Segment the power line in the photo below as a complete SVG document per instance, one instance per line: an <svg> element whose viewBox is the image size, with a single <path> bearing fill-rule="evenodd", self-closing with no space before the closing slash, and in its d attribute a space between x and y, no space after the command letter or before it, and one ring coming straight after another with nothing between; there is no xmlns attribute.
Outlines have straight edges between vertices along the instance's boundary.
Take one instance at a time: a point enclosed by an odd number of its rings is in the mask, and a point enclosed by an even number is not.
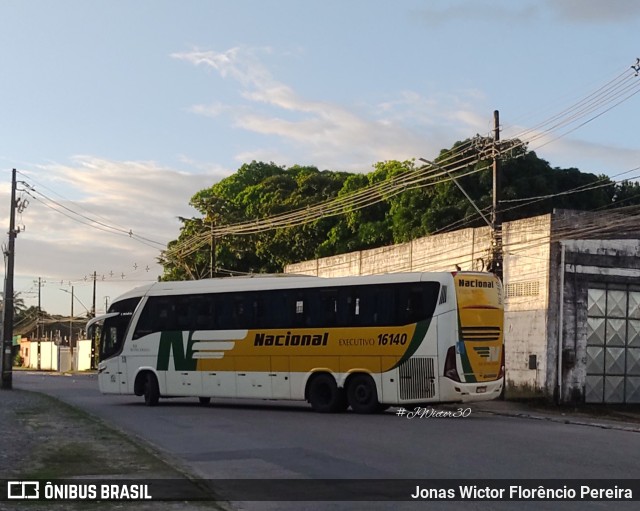
<svg viewBox="0 0 640 511"><path fill-rule="evenodd" d="M132 229L128 230L117 226L111 225L78 212L38 191L34 186L22 180L22 183L25 188L25 193L42 204L56 212L74 221L101 231L128 237L146 245L155 248L159 246L164 247L166 244L134 233Z"/></svg>

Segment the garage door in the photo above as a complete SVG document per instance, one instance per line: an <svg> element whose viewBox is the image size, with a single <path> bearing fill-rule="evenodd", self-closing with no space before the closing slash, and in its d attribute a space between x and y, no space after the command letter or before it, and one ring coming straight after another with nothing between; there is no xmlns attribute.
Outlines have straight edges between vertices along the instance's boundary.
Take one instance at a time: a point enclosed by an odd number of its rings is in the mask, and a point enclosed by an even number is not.
<svg viewBox="0 0 640 511"><path fill-rule="evenodd" d="M591 403L640 403L640 287L606 285L601 288L592 287L588 288L588 315L587 366L585 400Z"/></svg>

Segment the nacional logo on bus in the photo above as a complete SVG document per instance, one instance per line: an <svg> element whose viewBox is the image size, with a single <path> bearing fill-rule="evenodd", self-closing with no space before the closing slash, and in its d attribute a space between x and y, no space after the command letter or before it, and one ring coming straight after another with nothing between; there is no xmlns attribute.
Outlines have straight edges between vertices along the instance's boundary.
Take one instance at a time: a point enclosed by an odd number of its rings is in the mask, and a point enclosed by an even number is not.
<svg viewBox="0 0 640 511"><path fill-rule="evenodd" d="M462 279L462 278L458 280L458 287L483 288L494 288L496 284L492 281L484 281L476 279L470 280L472 279Z"/></svg>
<svg viewBox="0 0 640 511"><path fill-rule="evenodd" d="M290 331L287 331L286 334L275 334L256 333L254 341L254 346L326 346L328 341L328 331L321 334L308 335L310 334L300 335L296 334L292 335Z"/></svg>

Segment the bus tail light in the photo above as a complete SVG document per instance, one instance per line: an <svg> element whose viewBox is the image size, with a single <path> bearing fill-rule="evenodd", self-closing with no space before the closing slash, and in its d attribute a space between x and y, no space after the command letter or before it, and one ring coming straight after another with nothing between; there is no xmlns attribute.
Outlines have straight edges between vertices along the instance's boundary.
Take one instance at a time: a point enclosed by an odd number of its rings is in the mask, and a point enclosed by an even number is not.
<svg viewBox="0 0 640 511"><path fill-rule="evenodd" d="M452 346L448 349L445 361L444 370L444 376L449 378L454 381L461 382L457 369L456 362L456 353L455 348L456 347Z"/></svg>

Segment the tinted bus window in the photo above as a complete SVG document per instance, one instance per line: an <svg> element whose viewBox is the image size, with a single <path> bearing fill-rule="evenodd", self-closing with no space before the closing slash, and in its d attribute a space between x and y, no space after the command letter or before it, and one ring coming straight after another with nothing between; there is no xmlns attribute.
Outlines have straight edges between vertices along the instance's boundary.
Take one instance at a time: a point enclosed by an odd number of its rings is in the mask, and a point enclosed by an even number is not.
<svg viewBox="0 0 640 511"><path fill-rule="evenodd" d="M109 309L109 312L120 312L118 316L107 318L104 322L100 338L99 357L99 361L112 357L121 351L123 345L127 330L136 307L141 299L137 297L113 303Z"/></svg>

